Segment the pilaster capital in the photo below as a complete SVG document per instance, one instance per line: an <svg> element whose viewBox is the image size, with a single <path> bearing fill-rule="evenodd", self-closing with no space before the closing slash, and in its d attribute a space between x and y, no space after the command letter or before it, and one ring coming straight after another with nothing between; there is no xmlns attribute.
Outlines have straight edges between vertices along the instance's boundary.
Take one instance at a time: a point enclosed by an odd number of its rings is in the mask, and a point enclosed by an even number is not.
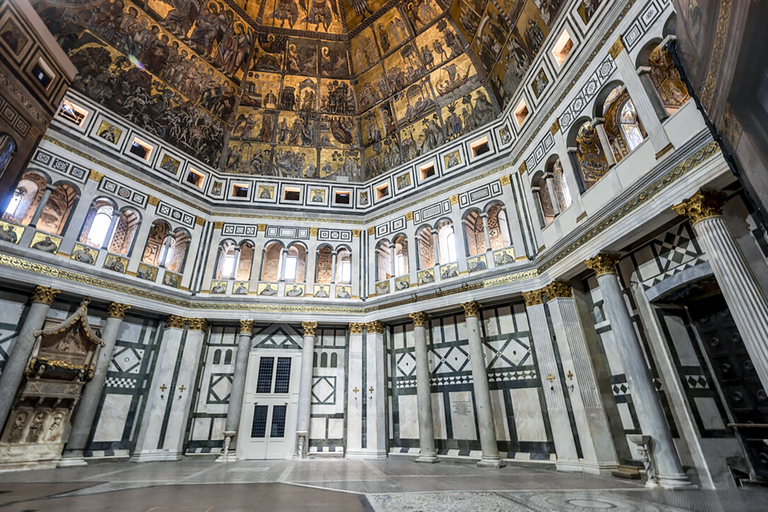
<svg viewBox="0 0 768 512"><path fill-rule="evenodd" d="M34 291L32 302L35 303L41 303L51 305L57 296L61 291L50 287L37 286Z"/></svg>
<svg viewBox="0 0 768 512"><path fill-rule="evenodd" d="M695 224L706 219L722 215L722 209L726 201L727 195L723 192L705 192L700 190L691 197L672 207L674 211L689 218L692 223Z"/></svg>
<svg viewBox="0 0 768 512"><path fill-rule="evenodd" d="M358 323L354 322L349 324L350 335L351 334L362 334L365 326L365 323Z"/></svg>
<svg viewBox="0 0 768 512"><path fill-rule="evenodd" d="M187 320L186 318L176 315L170 315L167 320L165 324L166 328L172 328L183 329Z"/></svg>
<svg viewBox="0 0 768 512"><path fill-rule="evenodd" d="M310 336L314 337L315 335L318 324L317 322L312 322L304 321L306 322L302 322L303 334L305 336Z"/></svg>
<svg viewBox="0 0 768 512"><path fill-rule="evenodd" d="M366 329L368 333L383 333L386 325L379 321L374 321L366 323Z"/></svg>
<svg viewBox="0 0 768 512"><path fill-rule="evenodd" d="M587 267L595 271L597 276L600 276L606 274L616 274L617 272L616 266L620 258L618 255L612 254L599 254L594 257L584 262Z"/></svg>
<svg viewBox="0 0 768 512"><path fill-rule="evenodd" d="M189 329L194 330L205 331L208 326L208 321L204 319L192 318L188 318L189 325Z"/></svg>
<svg viewBox="0 0 768 512"><path fill-rule="evenodd" d="M127 312L131 307L130 305L121 304L114 302L108 305L108 317L115 318L124 319Z"/></svg>
<svg viewBox="0 0 768 512"><path fill-rule="evenodd" d="M542 289L532 290L533 291L522 292L526 307L529 307L543 304Z"/></svg>
<svg viewBox="0 0 768 512"><path fill-rule="evenodd" d="M614 60L618 57L625 48L623 41L620 35L613 44L609 50L609 53Z"/></svg>
<svg viewBox="0 0 768 512"><path fill-rule="evenodd" d="M477 301L471 301L460 304L464 310L465 317L479 317L479 312L480 306Z"/></svg>
<svg viewBox="0 0 768 512"><path fill-rule="evenodd" d="M426 326L427 321L428 317L427 313L423 312L416 312L414 313L410 313L409 316L412 320L415 326L422 327Z"/></svg>
<svg viewBox="0 0 768 512"><path fill-rule="evenodd" d="M557 298L563 298L572 297L572 289L570 284L564 282L554 281L545 287L544 291L549 301Z"/></svg>
<svg viewBox="0 0 768 512"><path fill-rule="evenodd" d="M251 334L252 332L254 322L251 320L240 320L240 331L239 329L240 334Z"/></svg>

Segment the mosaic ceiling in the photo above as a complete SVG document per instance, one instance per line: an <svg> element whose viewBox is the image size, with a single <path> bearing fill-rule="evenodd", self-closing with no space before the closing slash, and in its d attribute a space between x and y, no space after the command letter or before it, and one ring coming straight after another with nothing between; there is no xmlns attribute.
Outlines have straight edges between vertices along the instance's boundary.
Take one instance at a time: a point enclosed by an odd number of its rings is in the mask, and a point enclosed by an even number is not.
<svg viewBox="0 0 768 512"><path fill-rule="evenodd" d="M89 97L201 161L230 173L360 182L387 171L495 119L517 87L547 35L563 0L336 0L32 0L38 12L79 70L74 86Z"/></svg>

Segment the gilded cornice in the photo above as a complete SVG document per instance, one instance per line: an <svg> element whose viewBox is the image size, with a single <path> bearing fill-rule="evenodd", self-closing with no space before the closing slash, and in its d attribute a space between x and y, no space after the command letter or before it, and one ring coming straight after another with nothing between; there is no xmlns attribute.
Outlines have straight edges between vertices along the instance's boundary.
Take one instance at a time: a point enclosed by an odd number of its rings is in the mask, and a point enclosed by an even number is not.
<svg viewBox="0 0 768 512"><path fill-rule="evenodd" d="M529 307L543 304L542 289L537 290L522 292L526 307Z"/></svg>
<svg viewBox="0 0 768 512"><path fill-rule="evenodd" d="M427 313L423 312L417 312L411 313L409 315L413 322L415 327L425 327L427 323L428 319Z"/></svg>
<svg viewBox="0 0 768 512"><path fill-rule="evenodd" d="M41 286L37 286L34 291L34 294L32 298L32 303L41 303L51 305L61 290L56 289L48 287Z"/></svg>
<svg viewBox="0 0 768 512"><path fill-rule="evenodd" d="M385 324L379 321L374 321L366 323L366 331L369 333L384 333L385 328Z"/></svg>
<svg viewBox="0 0 768 512"><path fill-rule="evenodd" d="M127 312L131 307L130 305L121 304L114 302L109 304L108 309L108 317L124 319Z"/></svg>
<svg viewBox="0 0 768 512"><path fill-rule="evenodd" d="M707 76L701 92L701 102L704 107L708 109L712 107L712 101L717 90L717 82L719 77L731 13L732 5L732 0L721 0L718 14L718 18L715 33L715 39L709 64Z"/></svg>
<svg viewBox="0 0 768 512"><path fill-rule="evenodd" d="M679 204L672 207L674 211L689 218L693 225L703 220L715 217L722 216L722 210L727 198L727 194L720 192L705 192L700 190L690 198L684 200Z"/></svg>
<svg viewBox="0 0 768 512"><path fill-rule="evenodd" d="M570 284L564 282L554 281L545 287L544 291L548 300L553 300L557 298L565 298L572 297L572 288Z"/></svg>
<svg viewBox="0 0 768 512"><path fill-rule="evenodd" d="M461 305L464 311L465 317L479 317L480 304L476 301L468 301L470 302L462 303Z"/></svg>
<svg viewBox="0 0 768 512"><path fill-rule="evenodd" d="M250 320L240 320L240 331L239 329L240 334L251 334L252 332L254 322Z"/></svg>
<svg viewBox="0 0 768 512"><path fill-rule="evenodd" d="M187 320L186 318L176 315L172 315L167 318L165 325L166 328L172 328L183 329Z"/></svg>
<svg viewBox="0 0 768 512"><path fill-rule="evenodd" d="M587 267L595 271L597 276L608 274L616 274L617 270L616 266L620 258L618 255L612 254L599 254L594 257L584 262Z"/></svg>
<svg viewBox="0 0 768 512"><path fill-rule="evenodd" d="M101 182L105 175L94 170L90 170L89 175L89 179L97 182Z"/></svg>
<svg viewBox="0 0 768 512"><path fill-rule="evenodd" d="M196 330L203 331L207 330L208 325L207 320L200 318L189 318L188 321L190 330Z"/></svg>
<svg viewBox="0 0 768 512"><path fill-rule="evenodd" d="M310 322L306 321L302 322L303 334L305 336L309 336L314 337L316 334L316 330L318 326L318 322Z"/></svg>
<svg viewBox="0 0 768 512"><path fill-rule="evenodd" d="M365 323L351 322L353 323L349 323L349 330L350 334L358 334L362 335L364 327L365 327Z"/></svg>

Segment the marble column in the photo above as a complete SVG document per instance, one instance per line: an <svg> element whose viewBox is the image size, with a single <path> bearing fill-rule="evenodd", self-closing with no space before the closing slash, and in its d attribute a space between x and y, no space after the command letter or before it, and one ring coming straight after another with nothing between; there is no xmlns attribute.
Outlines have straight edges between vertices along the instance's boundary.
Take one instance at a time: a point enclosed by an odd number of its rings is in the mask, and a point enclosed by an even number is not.
<svg viewBox="0 0 768 512"><path fill-rule="evenodd" d="M385 404L386 398L386 384L384 338L384 331L386 327L382 322L374 321L366 323L366 367L365 392L367 397L366 410L366 449L368 458L387 458L386 410Z"/></svg>
<svg viewBox="0 0 768 512"><path fill-rule="evenodd" d="M439 267L441 262L440 257L439 237L437 230L433 228L432 231L433 242L434 262L434 267ZM437 279L437 274L439 274L439 270L435 272Z"/></svg>
<svg viewBox="0 0 768 512"><path fill-rule="evenodd" d="M484 236L486 247L486 252L492 252L491 240L489 231L487 213L483 212L480 216L483 224ZM490 264L493 257L490 257L488 263Z"/></svg>
<svg viewBox="0 0 768 512"><path fill-rule="evenodd" d="M105 344L100 350L96 362L92 379L85 385L72 424L72 428L59 466L86 465L83 455L91 431L94 425L94 420L99 403L121 325L130 306L117 303L111 303L108 308L108 316L101 331L101 338Z"/></svg>
<svg viewBox="0 0 768 512"><path fill-rule="evenodd" d="M34 332L43 329L47 315L52 303L60 291L49 287L36 286L30 308L13 348L0 376L0 422L0 429L4 426L15 399L16 393L23 377L24 371L28 363L35 341Z"/></svg>
<svg viewBox="0 0 768 512"><path fill-rule="evenodd" d="M640 425L642 433L651 437L650 456L656 471L659 486L666 489L683 488L691 488L692 484L683 470L648 366L621 288L616 268L619 257L615 255L600 254L584 262L587 266L596 272L598 282L603 298L605 310L622 364ZM650 486L657 486L649 481Z"/></svg>
<svg viewBox="0 0 768 512"><path fill-rule="evenodd" d="M562 282L554 282L544 288L555 337L562 364L583 455L582 467L585 473L609 475L618 467L618 460L607 417L599 391L594 369L578 314L570 285Z"/></svg>
<svg viewBox="0 0 768 512"><path fill-rule="evenodd" d="M506 465L500 457L497 442L486 365L485 355L480 328L479 315L479 304L475 301L460 304L464 310L468 336L476 413L482 453L482 459L476 464L480 467L491 467L498 468Z"/></svg>
<svg viewBox="0 0 768 512"><path fill-rule="evenodd" d="M414 334L417 387L417 398L420 446L420 455L415 462L432 463L439 462L435 448L433 420L427 342L426 336L427 314L422 312L408 314L414 323Z"/></svg>
<svg viewBox="0 0 768 512"><path fill-rule="evenodd" d="M363 395L365 391L363 379L363 337L364 323L349 323L349 344L348 349L349 357L347 373L347 435L346 458L364 458L363 445Z"/></svg>
<svg viewBox="0 0 768 512"><path fill-rule="evenodd" d="M298 404L297 427L297 436L304 443L298 447L298 452L303 459L307 457L311 409L311 400L314 365L314 349L316 337L317 322L303 322L303 341L301 371Z"/></svg>
<svg viewBox="0 0 768 512"><path fill-rule="evenodd" d="M768 390L768 303L765 292L756 280L741 250L722 216L722 208L726 200L726 194L719 192L705 192L699 191L692 197L673 207L675 211L689 218L699 241L703 247L729 309L764 389Z"/></svg>
<svg viewBox="0 0 768 512"><path fill-rule="evenodd" d="M222 455L216 460L221 461L237 461L236 448L237 439L235 437L239 426L245 388L247 369L252 337L253 321L241 319L238 337L238 346L235 361L234 371L224 432L225 437Z"/></svg>
<svg viewBox="0 0 768 512"><path fill-rule="evenodd" d="M536 290L528 292L523 292L535 356L548 413L557 457L556 468L560 471L567 471L578 472L582 471L582 466L579 460L574 437L566 404L553 344L546 313L543 305L542 290Z"/></svg>
<svg viewBox="0 0 768 512"><path fill-rule="evenodd" d="M37 207L33 216L29 224L30 227L35 228L42 214L44 208L51 194L54 189L53 185L50 184L45 187L43 195L38 203Z"/></svg>
<svg viewBox="0 0 768 512"><path fill-rule="evenodd" d="M598 136L606 160L611 167L617 164L616 159L605 129L604 122L605 122L604 118L596 118L592 120L592 124Z"/></svg>

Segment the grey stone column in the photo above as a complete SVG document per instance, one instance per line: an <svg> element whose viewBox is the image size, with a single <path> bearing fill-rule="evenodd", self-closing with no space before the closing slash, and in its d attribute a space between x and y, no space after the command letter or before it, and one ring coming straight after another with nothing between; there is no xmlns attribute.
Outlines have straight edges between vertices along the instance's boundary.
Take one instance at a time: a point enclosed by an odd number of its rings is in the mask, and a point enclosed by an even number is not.
<svg viewBox="0 0 768 512"><path fill-rule="evenodd" d="M349 323L348 363L347 372L347 407L346 458L366 458L363 449L363 399L365 388L363 367L364 363L363 352L364 338L363 334L365 323Z"/></svg>
<svg viewBox="0 0 768 512"><path fill-rule="evenodd" d="M724 193L717 192L711 193L700 191L674 208L677 212L687 216L691 220L695 232L704 249L723 295L764 389L768 390L768 303L765 293L756 280L744 256L722 216L722 208L726 197Z"/></svg>
<svg viewBox="0 0 768 512"><path fill-rule="evenodd" d="M595 270L602 295L605 309L622 363L633 402L635 406L642 433L651 437L650 456L657 474L658 485L667 489L692 487L692 485L682 468L663 410L648 367L642 347L635 330L620 284L616 268L619 256L600 254L584 263L590 268Z"/></svg>
<svg viewBox="0 0 768 512"><path fill-rule="evenodd" d="M60 291L49 287L37 286L34 292L31 306L11 353L0 376L0 422L0 429L4 426L15 399L16 393L20 384L35 342L34 332L43 329L48 312L52 303Z"/></svg>
<svg viewBox="0 0 768 512"><path fill-rule="evenodd" d="M29 224L30 227L35 228L42 214L44 208L54 188L53 185L46 185L43 195L37 206L36 210Z"/></svg>
<svg viewBox="0 0 768 512"><path fill-rule="evenodd" d="M545 288L550 316L565 375L575 420L583 453L583 471L588 473L608 475L618 467L618 460L607 417L599 391L594 369L570 285L562 282L553 282Z"/></svg>
<svg viewBox="0 0 768 512"><path fill-rule="evenodd" d="M366 373L365 392L367 396L366 429L367 458L387 458L386 410L385 406L386 398L386 376L385 365L386 357L384 347L384 332L386 327L381 321L366 322Z"/></svg>
<svg viewBox="0 0 768 512"><path fill-rule="evenodd" d="M491 240L490 235L488 224L488 217L486 211L480 214L483 225L486 248L486 252L492 252ZM490 265L492 258L489 258L488 264Z"/></svg>
<svg viewBox="0 0 768 512"><path fill-rule="evenodd" d="M439 267L441 263L440 256L439 239L437 230L433 228L431 232L432 232L433 242L434 264L435 267ZM437 271L436 274L440 274Z"/></svg>
<svg viewBox="0 0 768 512"><path fill-rule="evenodd" d="M302 363L301 368L299 394L298 403L297 434L302 442L299 452L303 458L307 458L309 427L310 427L311 407L311 399L314 364L314 347L316 338L315 333L317 326L317 322L303 322L302 325L304 333L303 338Z"/></svg>
<svg viewBox="0 0 768 512"><path fill-rule="evenodd" d="M222 461L237 460L235 435L239 426L245 387L249 354L251 347L253 321L241 320L235 364L225 426L225 436L222 454L217 460Z"/></svg>
<svg viewBox="0 0 768 512"><path fill-rule="evenodd" d="M560 379L552 340L545 310L543 305L542 290L536 290L528 292L523 292L532 340L550 422L557 457L556 468L560 471L582 471L582 466L579 461L572 429Z"/></svg>
<svg viewBox="0 0 768 512"><path fill-rule="evenodd" d="M434 463L439 462L435 447L429 370L427 350L426 331L427 317L426 313L418 312L409 314L414 323L414 335L417 383L417 399L419 426L420 455L415 462Z"/></svg>
<svg viewBox="0 0 768 512"><path fill-rule="evenodd" d="M476 413L482 452L482 459L476 464L480 467L492 467L497 468L506 466L499 454L497 442L487 374L484 349L480 332L479 313L479 304L475 301L461 304L464 310L467 328L471 362Z"/></svg>
<svg viewBox="0 0 768 512"><path fill-rule="evenodd" d="M85 385L82 393L63 456L59 466L87 465L83 457L83 452L86 447L89 435L94 425L94 420L99 403L121 325L130 306L117 303L111 303L108 308L108 317L101 331L101 337L105 344L99 352L92 379Z"/></svg>

